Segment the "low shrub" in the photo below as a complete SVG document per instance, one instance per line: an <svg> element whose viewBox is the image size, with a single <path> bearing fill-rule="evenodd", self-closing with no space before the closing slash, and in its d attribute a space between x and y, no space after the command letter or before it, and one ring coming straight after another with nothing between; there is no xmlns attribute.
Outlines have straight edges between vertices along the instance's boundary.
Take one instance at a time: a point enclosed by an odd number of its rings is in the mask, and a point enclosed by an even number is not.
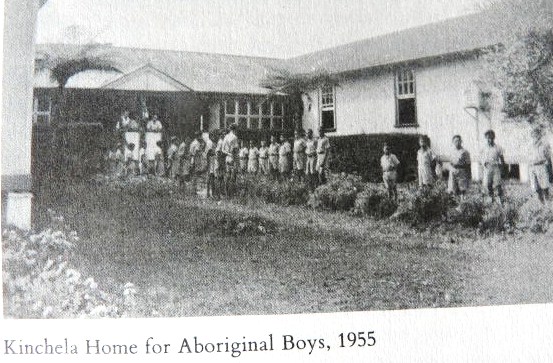
<svg viewBox="0 0 553 363"><path fill-rule="evenodd" d="M473 196L472 195L458 203L457 207L450 208L447 214L447 218L449 223L459 224L465 227L472 228L479 228L484 218L486 211L484 200L481 196L477 195Z"/></svg>
<svg viewBox="0 0 553 363"><path fill-rule="evenodd" d="M407 190L404 194L404 199L400 204L398 208L397 217L401 220L408 222L415 226L425 224L434 221L440 221L446 219L449 208L454 204L453 198L447 192L445 187L441 182L430 188L415 189Z"/></svg>
<svg viewBox="0 0 553 363"><path fill-rule="evenodd" d="M14 318L61 318L84 317L121 317L130 315L136 305L135 296L137 292L135 286L130 283L125 284L120 295L109 294L101 290L93 277L86 278L70 264L71 251L79 239L74 232L70 233L49 229L37 234L28 234L15 229L3 231L2 241L3 253L3 269L2 274L4 297L4 316Z"/></svg>
<svg viewBox="0 0 553 363"><path fill-rule="evenodd" d="M236 187L238 192L238 196L244 200L261 200L267 203L273 203L287 206L292 205L305 205L308 199L308 188L305 183L294 180L284 180L280 182L264 176L240 175L237 178Z"/></svg>
<svg viewBox="0 0 553 363"><path fill-rule="evenodd" d="M553 223L553 207L543 204L535 198L532 198L522 205L519 210L517 217L517 227L524 230L528 230L535 233L544 233L553 230L551 226Z"/></svg>
<svg viewBox="0 0 553 363"><path fill-rule="evenodd" d="M315 209L323 209L335 211L348 211L354 208L355 202L357 195L364 187L360 177L358 176L343 174L338 175L331 175L326 183L316 188L312 195L310 197L308 203L309 206Z"/></svg>
<svg viewBox="0 0 553 363"><path fill-rule="evenodd" d="M128 195L138 197L144 199L160 197L178 193L182 191L176 180L172 179L142 175L138 176L131 176L123 179L103 176L98 176L94 181L100 184L105 184L117 190L123 190Z"/></svg>
<svg viewBox="0 0 553 363"><path fill-rule="evenodd" d="M382 187L374 184L367 184L362 192L358 193L354 203L353 214L359 216L370 216L379 219L390 217L396 211L398 206L396 202L388 197L387 193L383 189Z"/></svg>
<svg viewBox="0 0 553 363"><path fill-rule="evenodd" d="M514 203L507 201L502 204L493 203L486 207L484 215L480 224L479 229L482 232L511 232L515 230L518 212Z"/></svg>

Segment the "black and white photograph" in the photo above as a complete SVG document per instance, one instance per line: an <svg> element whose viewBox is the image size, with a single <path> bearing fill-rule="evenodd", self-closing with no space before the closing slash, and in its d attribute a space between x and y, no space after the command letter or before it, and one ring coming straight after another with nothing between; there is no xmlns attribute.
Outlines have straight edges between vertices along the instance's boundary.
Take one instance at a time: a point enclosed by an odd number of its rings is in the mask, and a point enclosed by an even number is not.
<svg viewBox="0 0 553 363"><path fill-rule="evenodd" d="M2 217L2 313L5 320L113 319L272 316L293 320L296 314L344 313L553 304L553 0L538 0L178 0L5 0L2 75L1 185ZM376 342L371 332L343 334L336 345ZM14 339L2 341L2 355L23 354L26 348ZM240 348L244 353L274 345L271 337ZM274 343L300 349L300 341L285 337ZM227 349L232 339L222 336L213 349ZM305 344L312 349L332 347L320 339Z"/></svg>

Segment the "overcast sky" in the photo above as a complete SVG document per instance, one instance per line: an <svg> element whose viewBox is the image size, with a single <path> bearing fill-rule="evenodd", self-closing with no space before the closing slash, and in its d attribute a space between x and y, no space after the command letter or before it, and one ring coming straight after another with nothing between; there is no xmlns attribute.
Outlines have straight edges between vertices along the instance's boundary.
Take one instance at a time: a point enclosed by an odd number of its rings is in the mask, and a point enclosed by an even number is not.
<svg viewBox="0 0 553 363"><path fill-rule="evenodd" d="M92 39L121 46L168 49L286 58L377 35L475 11L481 0L256 0L49 0L39 13L37 33L37 42L85 42Z"/></svg>

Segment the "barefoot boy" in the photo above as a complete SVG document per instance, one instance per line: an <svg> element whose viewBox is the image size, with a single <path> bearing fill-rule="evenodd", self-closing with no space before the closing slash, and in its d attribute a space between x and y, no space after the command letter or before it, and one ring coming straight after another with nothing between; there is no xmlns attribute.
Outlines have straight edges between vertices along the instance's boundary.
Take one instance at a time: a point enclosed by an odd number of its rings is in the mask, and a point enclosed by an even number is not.
<svg viewBox="0 0 553 363"><path fill-rule="evenodd" d="M383 150L383 154L380 161L383 173L383 181L388 193L389 198L397 201L398 194L397 191L397 168L400 163L398 159L395 155L391 153L388 145L384 143Z"/></svg>

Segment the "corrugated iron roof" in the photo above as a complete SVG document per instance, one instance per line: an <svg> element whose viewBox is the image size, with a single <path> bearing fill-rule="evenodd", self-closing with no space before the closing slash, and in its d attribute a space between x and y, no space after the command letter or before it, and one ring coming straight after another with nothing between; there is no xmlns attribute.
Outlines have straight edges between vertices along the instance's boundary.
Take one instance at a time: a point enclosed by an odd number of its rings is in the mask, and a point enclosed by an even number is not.
<svg viewBox="0 0 553 363"><path fill-rule="evenodd" d="M296 73L326 72L331 73L339 73L411 61L476 50L499 43L504 36L504 27L497 13L481 12L425 25L335 47L288 59L280 59L182 51L102 46L102 52L110 57L124 74L144 66L149 65L170 77L196 91L206 92L250 94L266 94L268 90L260 86L262 80L275 69L287 69ZM111 72L88 71L71 78L67 84L68 88L97 88L122 75ZM61 52L76 45L44 44L36 46L38 54ZM35 87L57 87L56 83L51 81L47 72L38 72L35 78Z"/></svg>
<svg viewBox="0 0 553 363"><path fill-rule="evenodd" d="M500 43L505 35L499 13L481 12L425 25L387 34L327 49L289 59L287 63L291 71L299 73L307 73L324 71L330 73L339 73L411 61L476 50Z"/></svg>
<svg viewBox="0 0 553 363"><path fill-rule="evenodd" d="M261 80L275 68L281 67L284 61L279 59L181 51L145 49L136 48L114 47L106 45L101 47L102 54L112 59L117 68L125 74L144 66L148 65L196 91L203 92L237 93L254 94L266 94L268 90L260 86ZM114 72L88 71L73 77L67 83L67 88L99 88L122 75ZM59 54L76 45L54 44L41 44L36 47L38 55L51 54ZM57 87L56 83L51 80L47 71L37 72L35 79L35 87Z"/></svg>

